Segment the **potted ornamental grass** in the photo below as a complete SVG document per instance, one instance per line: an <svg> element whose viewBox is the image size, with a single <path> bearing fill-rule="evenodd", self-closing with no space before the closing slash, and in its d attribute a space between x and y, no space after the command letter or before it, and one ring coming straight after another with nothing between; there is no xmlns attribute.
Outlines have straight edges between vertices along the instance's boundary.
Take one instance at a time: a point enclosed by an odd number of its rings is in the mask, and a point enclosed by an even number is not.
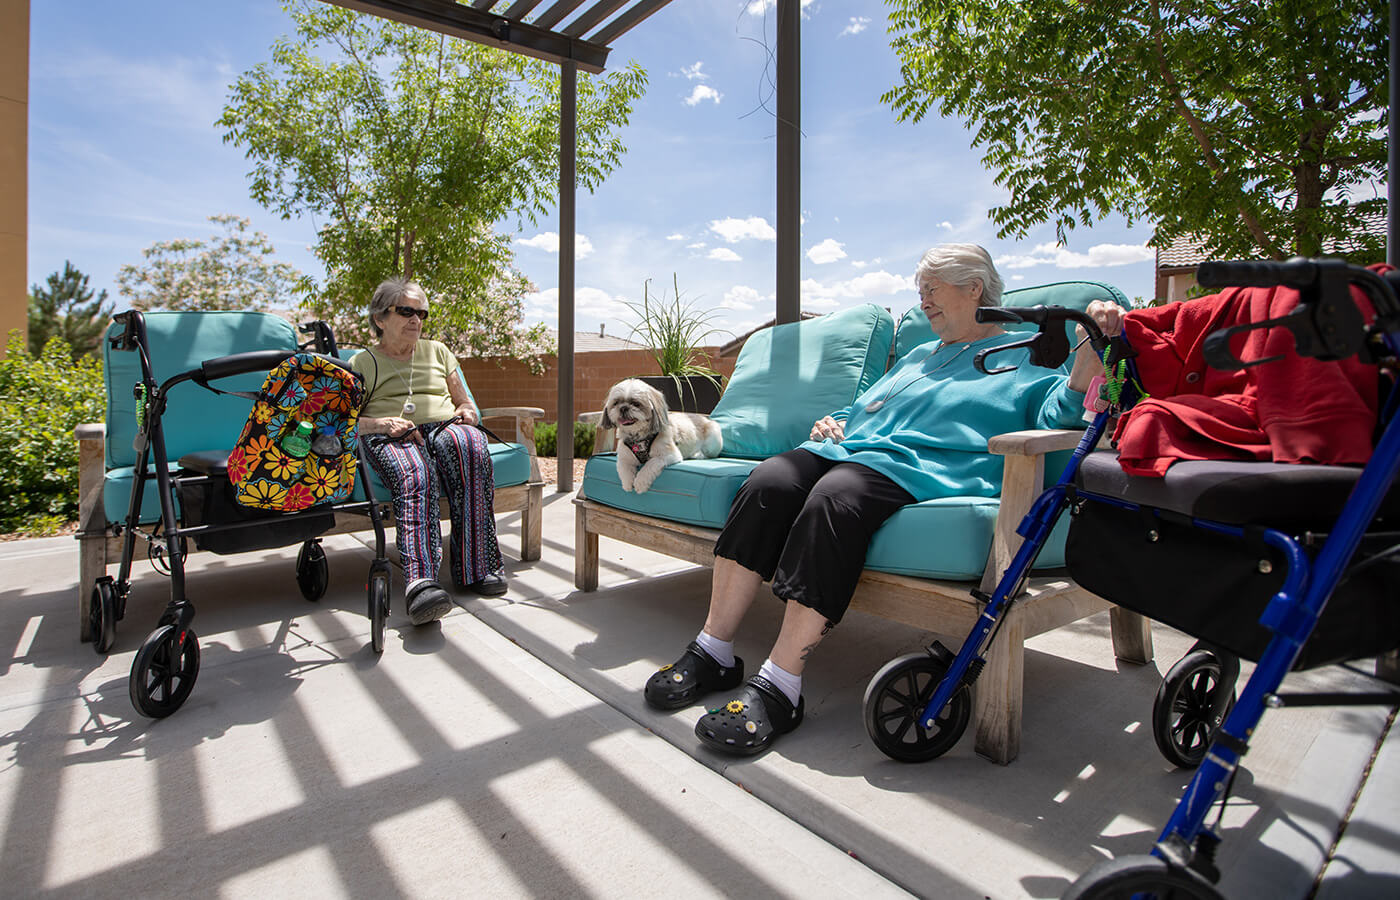
<svg viewBox="0 0 1400 900"><path fill-rule="evenodd" d="M644 298L641 304L624 301L638 318L628 338L645 344L657 365L660 375L638 377L663 393L671 410L706 413L713 410L723 390L722 375L710 365L711 359L703 348L711 336L727 333L710 325L716 313L696 308L694 303L683 301L676 276L673 272L673 295L668 301L664 293L654 298L649 291L650 279L644 282Z"/></svg>

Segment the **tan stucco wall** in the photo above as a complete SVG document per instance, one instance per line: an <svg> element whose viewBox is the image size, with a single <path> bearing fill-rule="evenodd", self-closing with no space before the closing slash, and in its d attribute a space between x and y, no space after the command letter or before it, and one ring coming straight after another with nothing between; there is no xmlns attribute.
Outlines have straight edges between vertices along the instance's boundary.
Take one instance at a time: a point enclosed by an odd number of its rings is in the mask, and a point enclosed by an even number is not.
<svg viewBox="0 0 1400 900"><path fill-rule="evenodd" d="M29 53L29 0L0 0L0 356L10 329L26 329L27 295L27 148Z"/></svg>

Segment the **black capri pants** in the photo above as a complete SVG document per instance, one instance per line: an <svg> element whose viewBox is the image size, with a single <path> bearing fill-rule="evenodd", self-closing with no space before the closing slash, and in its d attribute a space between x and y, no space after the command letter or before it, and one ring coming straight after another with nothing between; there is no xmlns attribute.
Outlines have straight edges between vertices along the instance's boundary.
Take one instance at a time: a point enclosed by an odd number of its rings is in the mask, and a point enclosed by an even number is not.
<svg viewBox="0 0 1400 900"><path fill-rule="evenodd" d="M889 478L859 463L831 461L801 448L764 460L752 472L736 496L715 547L716 556L729 559L771 581L774 593L785 601L794 601L822 613L833 626L844 616L864 566L867 549L875 531L900 508L916 501L914 497Z"/></svg>

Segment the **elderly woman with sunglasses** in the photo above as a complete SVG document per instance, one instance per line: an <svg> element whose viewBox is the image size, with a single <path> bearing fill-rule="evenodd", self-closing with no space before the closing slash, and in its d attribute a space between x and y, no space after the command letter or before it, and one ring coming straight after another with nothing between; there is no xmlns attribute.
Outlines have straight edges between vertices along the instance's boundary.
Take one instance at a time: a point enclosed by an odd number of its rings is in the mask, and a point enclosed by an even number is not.
<svg viewBox="0 0 1400 900"><path fill-rule="evenodd" d="M353 357L350 365L364 377L367 398L358 423L361 439L371 465L392 493L397 530L396 539L404 572L407 614L415 626L438 620L452 610L453 599L436 581L443 551L439 519L439 491L447 496L451 512L450 570L454 585L488 597L503 594L507 589L493 514L493 474L485 433L478 427L481 415L469 395L455 356L443 343L421 337L429 314L427 295L416 282L393 278L380 284L370 300L368 319L377 343Z"/></svg>

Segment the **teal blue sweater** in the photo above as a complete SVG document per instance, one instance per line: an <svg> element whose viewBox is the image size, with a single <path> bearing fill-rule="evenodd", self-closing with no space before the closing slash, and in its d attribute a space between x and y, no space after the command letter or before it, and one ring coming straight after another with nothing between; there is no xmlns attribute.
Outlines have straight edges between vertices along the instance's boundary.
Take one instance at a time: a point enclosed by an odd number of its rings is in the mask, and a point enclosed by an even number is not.
<svg viewBox="0 0 1400 900"><path fill-rule="evenodd" d="M842 443L808 441L800 447L828 459L860 463L891 478L919 501L950 496L1000 496L1002 483L1002 459L987 452L988 439L998 434L1034 428L1083 428L1083 393L1069 389L1065 372L1032 366L1024 349L1007 351L988 359L991 367L1017 365L1016 371L984 376L972 366L976 351L1026 337L1012 332L969 343L920 345L908 354L849 407L831 414L845 423ZM866 406L881 401L879 408L869 412Z"/></svg>

